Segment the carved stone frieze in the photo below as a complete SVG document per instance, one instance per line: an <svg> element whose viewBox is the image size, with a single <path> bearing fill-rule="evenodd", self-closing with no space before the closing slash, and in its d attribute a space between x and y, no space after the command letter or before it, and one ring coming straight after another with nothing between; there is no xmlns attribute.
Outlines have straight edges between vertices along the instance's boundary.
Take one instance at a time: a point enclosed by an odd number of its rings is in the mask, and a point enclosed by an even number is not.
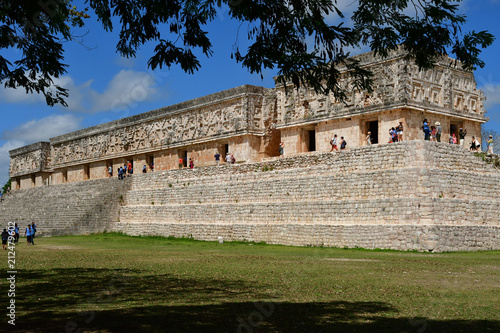
<svg viewBox="0 0 500 333"><path fill-rule="evenodd" d="M194 141L209 137L215 137L244 130L258 130L265 132L262 107L262 94L239 94L239 96L220 101L215 100L211 103L187 110L169 114L155 119L143 122L138 122L125 126L107 129L107 131L93 134L75 139L60 142L52 144L52 153L54 157L54 166L92 159L99 159L127 153L133 153L140 150L149 149L168 148L173 145Z"/></svg>

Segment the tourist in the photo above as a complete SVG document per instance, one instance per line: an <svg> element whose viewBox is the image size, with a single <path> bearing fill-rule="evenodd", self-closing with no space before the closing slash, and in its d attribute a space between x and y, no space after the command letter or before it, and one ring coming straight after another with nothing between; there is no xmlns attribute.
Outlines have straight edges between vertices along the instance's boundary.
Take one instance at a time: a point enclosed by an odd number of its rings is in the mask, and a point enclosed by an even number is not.
<svg viewBox="0 0 500 333"><path fill-rule="evenodd" d="M347 142L344 139L344 137L341 137L340 143L341 141L340 148L341 151L346 149Z"/></svg>
<svg viewBox="0 0 500 333"><path fill-rule="evenodd" d="M366 139L368 145L371 145L372 143L371 133L370 130L367 134Z"/></svg>
<svg viewBox="0 0 500 333"><path fill-rule="evenodd" d="M231 154L231 164L234 164L236 162L235 158L233 154Z"/></svg>
<svg viewBox="0 0 500 333"><path fill-rule="evenodd" d="M487 150L488 154L494 154L493 147L493 136L491 135L489 135L489 139L487 141L487 145L488 149Z"/></svg>
<svg viewBox="0 0 500 333"><path fill-rule="evenodd" d="M145 164L144 163L142 171L143 173L147 173L147 168Z"/></svg>
<svg viewBox="0 0 500 333"><path fill-rule="evenodd" d="M189 168L192 169L194 168L194 162L192 158L190 158L189 161Z"/></svg>
<svg viewBox="0 0 500 333"><path fill-rule="evenodd" d="M457 144L457 138L454 132L452 135L452 142L453 144Z"/></svg>
<svg viewBox="0 0 500 333"><path fill-rule="evenodd" d="M133 173L133 167L130 161L129 160L127 166L128 176L131 176Z"/></svg>
<svg viewBox="0 0 500 333"><path fill-rule="evenodd" d="M19 233L20 229L19 227L16 222L15 224L14 230L15 234L15 242L16 244L19 240L20 232Z"/></svg>
<svg viewBox="0 0 500 333"><path fill-rule="evenodd" d="M112 177L112 167L110 164L108 167L108 173L109 177Z"/></svg>
<svg viewBox="0 0 500 333"><path fill-rule="evenodd" d="M480 143L479 142L475 137L476 136L472 136L472 138L470 148L471 151L479 151L480 147Z"/></svg>
<svg viewBox="0 0 500 333"><path fill-rule="evenodd" d="M8 242L9 243L13 243L11 244L15 243L15 235L16 235L15 231L13 227L9 227L8 229L9 237L11 237Z"/></svg>
<svg viewBox="0 0 500 333"><path fill-rule="evenodd" d="M27 245L29 246L31 242L31 236L32 234L31 225L28 224L28 226L25 231L25 235L27 240Z"/></svg>
<svg viewBox="0 0 500 333"><path fill-rule="evenodd" d="M0 202L4 201L3 200L3 194L1 190L0 192Z"/></svg>
<svg viewBox="0 0 500 333"><path fill-rule="evenodd" d="M178 165L179 169L182 169L183 167L183 159L184 158L180 157L178 162L179 164Z"/></svg>
<svg viewBox="0 0 500 333"><path fill-rule="evenodd" d="M279 146L279 150L280 158L283 158L284 156L284 143L282 142L280 142Z"/></svg>
<svg viewBox="0 0 500 333"><path fill-rule="evenodd" d="M459 133L460 146L463 147L465 142L465 137L467 133L467 130L465 129L460 128Z"/></svg>
<svg viewBox="0 0 500 333"><path fill-rule="evenodd" d="M392 127L391 132L392 130L392 142L394 143L398 142L398 136L396 128Z"/></svg>
<svg viewBox="0 0 500 333"><path fill-rule="evenodd" d="M215 160L215 165L218 166L220 165L220 155L218 151L217 150L214 156Z"/></svg>
<svg viewBox="0 0 500 333"><path fill-rule="evenodd" d="M436 140L436 134L437 130L435 126L431 126L431 140L429 140L435 142Z"/></svg>
<svg viewBox="0 0 500 333"><path fill-rule="evenodd" d="M226 158L226 162L227 164L231 164L232 160L231 155L228 153L227 152Z"/></svg>
<svg viewBox="0 0 500 333"><path fill-rule="evenodd" d="M441 126L440 122L437 122L435 123L436 127L436 140L437 142L441 142L442 127Z"/></svg>
<svg viewBox="0 0 500 333"><path fill-rule="evenodd" d="M422 129L424 133L424 140L430 141L430 133L429 124L427 119L424 119L423 122Z"/></svg>
<svg viewBox="0 0 500 333"><path fill-rule="evenodd" d="M401 122L398 123L400 124L396 127L397 133L398 141L403 141L403 123Z"/></svg>
<svg viewBox="0 0 500 333"><path fill-rule="evenodd" d="M334 134L333 138L332 138L330 143L331 145L331 150L330 152L334 151L332 150L338 151L337 144L337 134Z"/></svg>
<svg viewBox="0 0 500 333"><path fill-rule="evenodd" d="M31 230L32 230L31 235L31 241L32 245L34 245L34 241L35 235L37 231L36 224L33 222L32 221Z"/></svg>
<svg viewBox="0 0 500 333"><path fill-rule="evenodd" d="M151 172L155 171L154 170L154 164L152 161L150 165Z"/></svg>
<svg viewBox="0 0 500 333"><path fill-rule="evenodd" d="M5 228L4 228L2 233L1 235L2 241L2 245L4 250L7 250L7 243L9 236L9 234Z"/></svg>

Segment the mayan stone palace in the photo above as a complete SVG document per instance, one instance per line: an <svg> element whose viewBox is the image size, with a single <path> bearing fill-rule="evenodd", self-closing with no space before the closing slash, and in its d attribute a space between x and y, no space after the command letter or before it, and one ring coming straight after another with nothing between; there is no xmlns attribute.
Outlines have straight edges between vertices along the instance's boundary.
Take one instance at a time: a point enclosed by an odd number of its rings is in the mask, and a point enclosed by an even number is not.
<svg viewBox="0 0 500 333"><path fill-rule="evenodd" d="M222 237L228 240L243 240L295 245L338 246L433 251L500 249L500 171L468 151L470 137L480 138L485 116L483 93L477 89L473 74L454 65L453 59L443 57L433 69L422 71L399 50L382 59L369 52L355 57L374 74L373 92L354 90L349 72L343 71L341 83L349 93L346 101L339 101L332 95L322 95L307 87L296 88L278 83L272 89L245 85L64 135L10 151L12 191L0 207L4 219L37 223L42 235L80 234L108 230L137 235L150 234L212 240ZM442 127L442 142L423 141L422 125L424 118ZM346 139L347 150L330 152L330 141L335 134ZM402 142L388 144L390 128L403 125ZM117 168L131 162L135 174L122 180L117 179ZM459 136L459 129L467 130L465 146L448 144L449 135ZM228 154L235 156L236 164L224 163ZM215 166L214 155L219 152L221 165ZM195 169L188 167L189 160L194 161ZM372 145L366 141L370 132ZM284 150L280 159L280 144Z"/></svg>

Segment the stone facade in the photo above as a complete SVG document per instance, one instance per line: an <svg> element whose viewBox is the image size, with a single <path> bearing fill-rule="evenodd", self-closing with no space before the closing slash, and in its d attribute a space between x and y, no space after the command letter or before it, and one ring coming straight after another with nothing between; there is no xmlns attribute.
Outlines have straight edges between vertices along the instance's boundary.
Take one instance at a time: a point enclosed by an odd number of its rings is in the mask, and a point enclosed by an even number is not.
<svg viewBox="0 0 500 333"><path fill-rule="evenodd" d="M220 235L226 240L241 240L291 245L380 248L427 251L481 250L500 249L500 170L456 145L413 140L405 142L358 147L342 153L312 153L255 163L201 167L195 169L171 170L134 175L122 181L115 178L45 186L15 191L0 204L2 223L13 219L23 226L29 222L36 222L41 235L82 234L103 231L118 231L133 235L155 235L185 237L215 241Z"/></svg>
<svg viewBox="0 0 500 333"><path fill-rule="evenodd" d="M375 144L388 142L388 130L402 122L405 129L404 140L417 140L423 137L421 127L423 118L428 118L432 124L439 120L443 129L443 142L452 133L458 134L459 127L467 129L469 138L473 135L480 137L481 125L484 121L484 96L476 87L473 74L451 66L452 59L444 58L431 70L419 71L416 65L400 51L395 51L384 60L369 53L355 57L362 66L374 73L374 89L371 93L357 90L347 69L343 70L340 84L348 92L346 101L339 101L332 95L320 95L305 85L296 90L291 83L277 83L274 89L246 85L53 138L48 142L43 142L11 151L10 173L14 190L45 185L108 178L107 168L111 166L115 172L119 166L131 161L136 172L153 162L156 170L177 169L179 158L187 162L191 157L197 167L214 164L214 155L218 150L224 158L227 153L233 154L238 162L258 162L278 155L280 141L285 144L285 155L292 156L307 152L325 152L330 150L329 141L334 134L345 137L349 148L365 146L367 132L371 131Z"/></svg>

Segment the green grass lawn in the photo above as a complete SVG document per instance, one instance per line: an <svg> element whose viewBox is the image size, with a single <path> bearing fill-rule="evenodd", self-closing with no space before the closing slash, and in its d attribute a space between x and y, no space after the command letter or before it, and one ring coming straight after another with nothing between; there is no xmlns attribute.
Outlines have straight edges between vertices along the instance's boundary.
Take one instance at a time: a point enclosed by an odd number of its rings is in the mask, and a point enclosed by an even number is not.
<svg viewBox="0 0 500 333"><path fill-rule="evenodd" d="M132 237L114 234L37 238L34 246L27 246L23 238L16 247L16 327L7 325L8 286L3 279L0 297L3 311L0 329L46 332L360 332L500 332L500 252L448 253L434 254L410 252L356 250L324 248L305 248L243 243L219 243L152 237ZM7 272L7 251L3 251L2 271Z"/></svg>

